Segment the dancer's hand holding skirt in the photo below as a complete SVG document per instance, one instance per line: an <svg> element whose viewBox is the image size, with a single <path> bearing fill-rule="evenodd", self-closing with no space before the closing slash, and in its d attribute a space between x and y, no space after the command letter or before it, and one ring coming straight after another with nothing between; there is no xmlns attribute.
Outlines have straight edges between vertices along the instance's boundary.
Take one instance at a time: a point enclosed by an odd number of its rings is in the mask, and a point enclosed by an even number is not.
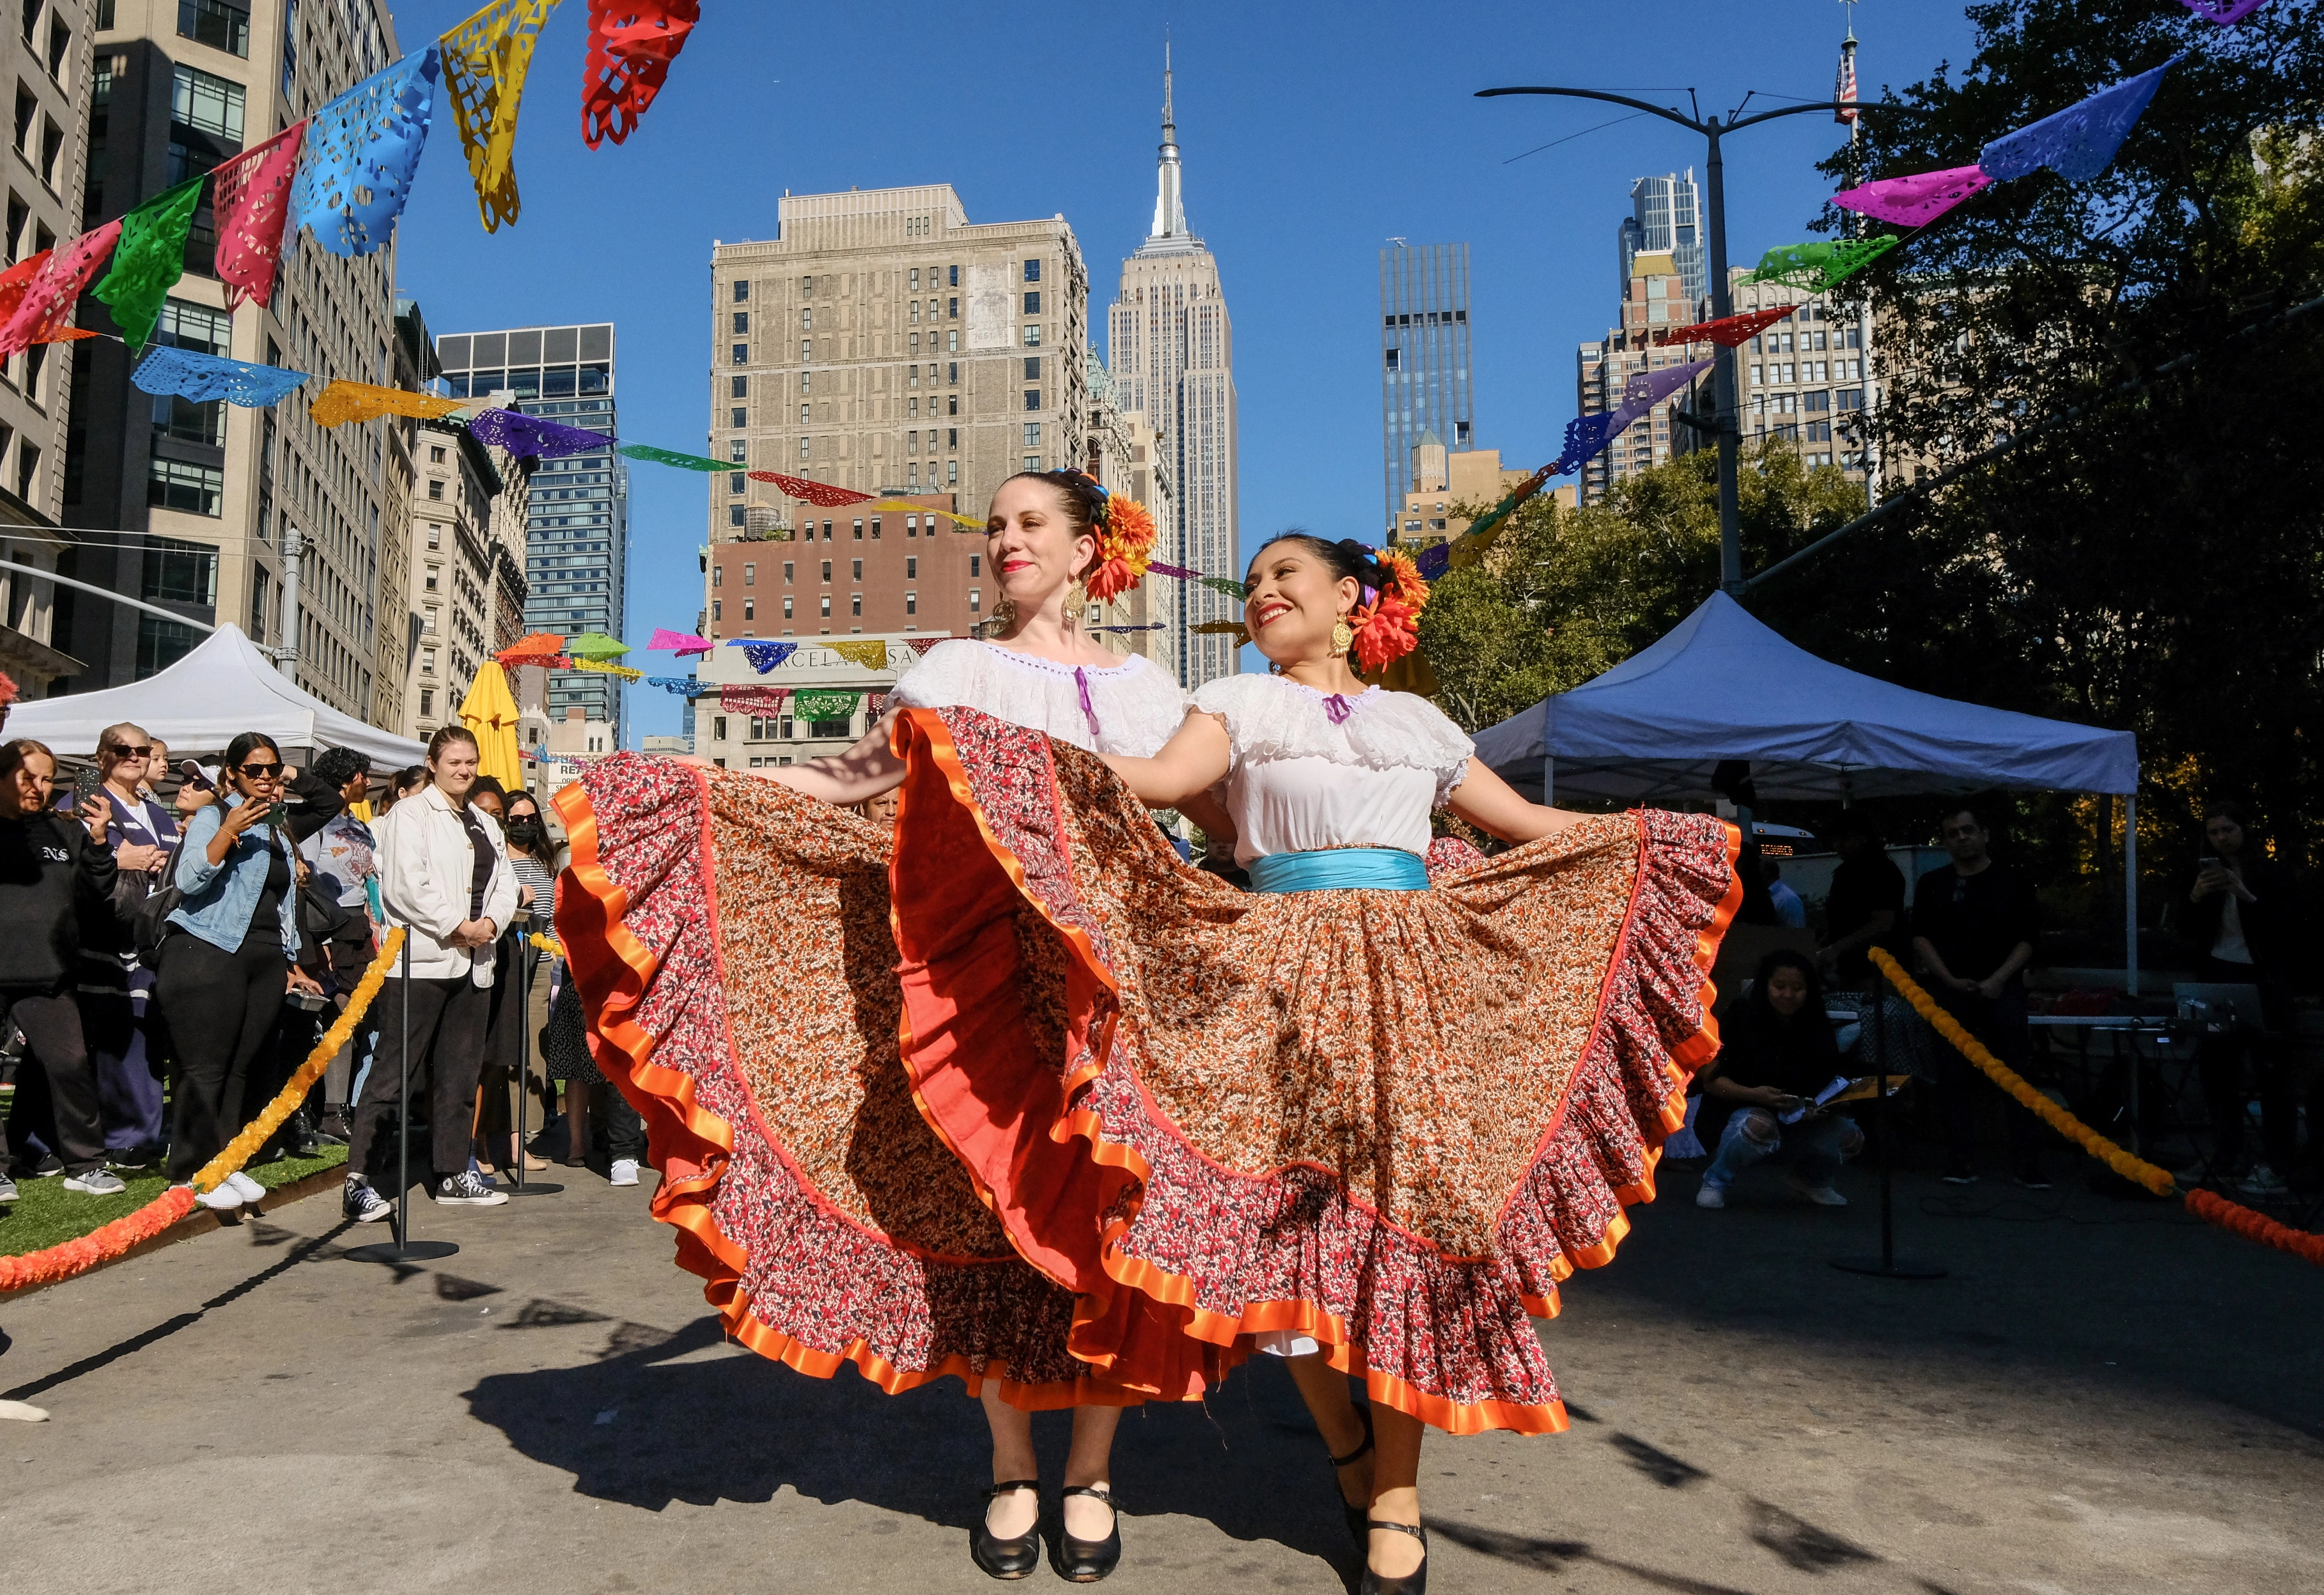
<svg viewBox="0 0 2324 1595"><path fill-rule="evenodd" d="M1194 1343L1231 1363L1271 1331L1307 1335L1379 1399L1448 1431L1556 1431L1566 1420L1532 1319L1554 1314L1559 1281L1614 1255L1628 1203L1651 1199L1659 1142L1682 1122L1685 1074L1716 1052L1707 972L1739 897L1733 828L1712 817L1649 811L1591 819L1436 881L1430 890L1247 894L1185 865L1098 758L973 711L907 709L895 733L908 762L891 880L904 1000L903 1058L923 1113L961 1160L1021 1255L1076 1296L1071 1349L1122 1386L1182 1396Z"/></svg>

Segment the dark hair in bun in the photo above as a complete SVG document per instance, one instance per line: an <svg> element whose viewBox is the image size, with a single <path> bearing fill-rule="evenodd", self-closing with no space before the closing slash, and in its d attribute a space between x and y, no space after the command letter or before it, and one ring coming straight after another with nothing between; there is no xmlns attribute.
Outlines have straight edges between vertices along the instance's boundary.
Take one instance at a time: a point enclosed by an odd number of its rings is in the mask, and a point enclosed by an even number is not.
<svg viewBox="0 0 2324 1595"><path fill-rule="evenodd" d="M1364 588L1376 589L1390 585L1372 549L1352 539L1333 541L1299 529L1290 529L1268 539L1259 551L1286 542L1297 543L1311 551L1331 570L1334 579L1353 578ZM1255 555L1250 567L1255 569L1259 556Z"/></svg>

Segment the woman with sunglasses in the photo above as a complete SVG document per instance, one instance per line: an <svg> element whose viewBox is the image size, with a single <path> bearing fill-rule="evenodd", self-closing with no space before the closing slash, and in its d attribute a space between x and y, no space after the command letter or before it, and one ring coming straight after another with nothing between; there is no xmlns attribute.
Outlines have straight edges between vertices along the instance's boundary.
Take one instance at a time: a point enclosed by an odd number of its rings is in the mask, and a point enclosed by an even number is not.
<svg viewBox="0 0 2324 1595"><path fill-rule="evenodd" d="M140 963L124 926L106 947L87 946L78 1006L95 1071L108 1157L118 1167L143 1167L160 1159L166 1138L158 1005L151 1000L156 974ZM100 735L96 759L102 785L77 807L85 824L104 814L117 869L115 907L125 914L158 888L180 828L168 808L148 794L161 743L133 723L110 725Z"/></svg>
<svg viewBox="0 0 2324 1595"><path fill-rule="evenodd" d="M271 738L255 732L241 733L228 746L218 775L218 801L197 810L187 825L173 879L184 896L159 950L156 993L170 1029L177 1063L168 1172L172 1184L184 1185L238 1131L244 1120L245 1090L254 1062L272 1036L289 990L320 992L316 982L296 965L300 945L296 847L281 818L285 797L283 756ZM263 1187L239 1170L197 1202L226 1212L263 1195Z"/></svg>

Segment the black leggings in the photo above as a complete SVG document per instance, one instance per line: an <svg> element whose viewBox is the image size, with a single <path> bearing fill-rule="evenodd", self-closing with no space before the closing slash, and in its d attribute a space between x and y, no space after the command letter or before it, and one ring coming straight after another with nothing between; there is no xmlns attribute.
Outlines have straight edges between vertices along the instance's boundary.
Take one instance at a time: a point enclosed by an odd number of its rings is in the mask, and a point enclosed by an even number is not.
<svg viewBox="0 0 2324 1595"><path fill-rule="evenodd" d="M53 1136L58 1144L52 1148L71 1175L79 1175L103 1166L105 1150L96 1083L74 995L69 991L57 995L21 996L3 1010L24 1034L30 1056L20 1074L9 1119L10 1131L24 1152L30 1140ZM5 1157L7 1139L0 1137L0 1157Z"/></svg>
<svg viewBox="0 0 2324 1595"><path fill-rule="evenodd" d="M254 1061L273 1036L288 989L289 964L278 929L249 934L231 954L182 930L172 930L162 946L156 993L171 1037L177 1070L174 1082L168 1176L172 1183L185 1184L239 1131L244 1123L244 1097Z"/></svg>
<svg viewBox="0 0 2324 1595"><path fill-rule="evenodd" d="M385 1175L383 1131L395 1129L402 1087L406 1037L414 1097L423 1091L429 1106L431 1159L438 1177L465 1171L473 1138L476 1096L493 991L463 977L391 979L383 984L374 1010L380 1015L378 1042L355 1111L347 1170L377 1180ZM407 992L410 1010L408 1033L404 1011Z"/></svg>

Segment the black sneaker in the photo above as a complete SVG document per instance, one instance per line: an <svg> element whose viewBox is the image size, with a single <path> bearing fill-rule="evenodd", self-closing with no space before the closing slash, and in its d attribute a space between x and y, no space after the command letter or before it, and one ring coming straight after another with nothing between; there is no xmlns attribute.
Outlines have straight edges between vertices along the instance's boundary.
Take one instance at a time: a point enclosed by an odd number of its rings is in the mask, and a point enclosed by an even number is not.
<svg viewBox="0 0 2324 1595"><path fill-rule="evenodd" d="M343 1185L343 1214L355 1222L367 1223L384 1220L392 1214L392 1205L372 1186L366 1177L357 1173L346 1176Z"/></svg>
<svg viewBox="0 0 2324 1595"><path fill-rule="evenodd" d="M1963 1186L1977 1184L1979 1176L1971 1168L1960 1166L1955 1166L1948 1168L1941 1177L1942 1183L1951 1185Z"/></svg>
<svg viewBox="0 0 2324 1595"><path fill-rule="evenodd" d="M2034 1191L2046 1191L2053 1188L2052 1183L2039 1166L2029 1166L2019 1173L2015 1177L2015 1183L2023 1188Z"/></svg>
<svg viewBox="0 0 2324 1595"><path fill-rule="evenodd" d="M60 1158L51 1154L42 1158L35 1166L23 1172L31 1178L42 1179L61 1176L66 1171Z"/></svg>
<svg viewBox="0 0 2324 1595"><path fill-rule="evenodd" d="M464 1170L458 1174L441 1176L436 1198L439 1205L468 1205L487 1206L505 1204L509 1199L505 1193L488 1186L475 1170Z"/></svg>

